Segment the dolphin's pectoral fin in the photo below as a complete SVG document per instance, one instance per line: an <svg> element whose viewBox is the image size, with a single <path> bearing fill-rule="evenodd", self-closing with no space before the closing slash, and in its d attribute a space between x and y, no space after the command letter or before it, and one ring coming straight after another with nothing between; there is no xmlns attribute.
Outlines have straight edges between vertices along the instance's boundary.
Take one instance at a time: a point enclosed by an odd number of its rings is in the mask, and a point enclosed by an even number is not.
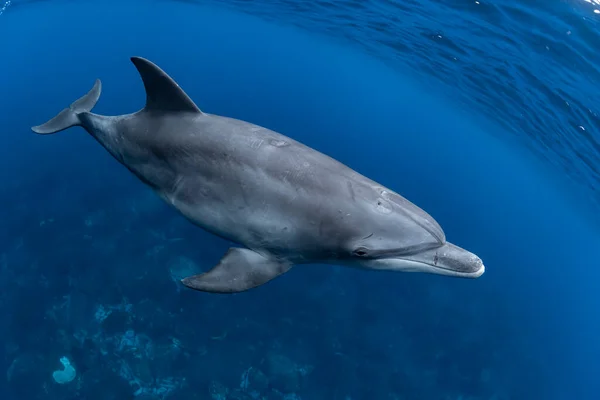
<svg viewBox="0 0 600 400"><path fill-rule="evenodd" d="M267 258L249 249L235 248L230 248L226 255L220 260L219 264L206 273L195 275L182 279L182 283L186 286L193 289L206 292L219 293L235 293L245 291L259 286L285 273L291 268L291 264L272 259Z"/></svg>

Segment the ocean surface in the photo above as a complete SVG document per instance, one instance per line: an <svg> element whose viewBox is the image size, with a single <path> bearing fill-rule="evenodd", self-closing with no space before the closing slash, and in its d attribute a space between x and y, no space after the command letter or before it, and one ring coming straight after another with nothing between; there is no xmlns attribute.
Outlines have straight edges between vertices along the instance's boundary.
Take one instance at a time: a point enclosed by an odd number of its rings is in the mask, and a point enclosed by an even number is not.
<svg viewBox="0 0 600 400"><path fill-rule="evenodd" d="M48 399L375 400L597 400L600 395L600 261L600 93L600 2L591 1L322 1L109 1L0 1L0 337L0 398L11 400ZM29 127L43 123L102 80L103 91L94 112L107 115L127 114L143 107L146 94L129 56L147 57L168 72L204 111L250 121L285 134L333 157L394 190L430 213L443 227L448 240L481 256L487 272L474 281L432 275L368 271L321 265L300 266L263 286L244 293L223 296L188 290L177 283L181 277L212 268L232 245L195 227L158 198L79 127L46 136L35 135Z"/></svg>

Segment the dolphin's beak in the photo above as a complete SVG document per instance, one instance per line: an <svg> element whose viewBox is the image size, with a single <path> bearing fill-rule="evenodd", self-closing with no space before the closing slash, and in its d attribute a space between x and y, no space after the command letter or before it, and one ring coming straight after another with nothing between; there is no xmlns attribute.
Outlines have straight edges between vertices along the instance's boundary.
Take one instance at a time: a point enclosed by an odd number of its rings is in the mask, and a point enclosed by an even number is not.
<svg viewBox="0 0 600 400"><path fill-rule="evenodd" d="M447 242L439 247L404 256L377 259L369 261L369 267L384 270L390 270L406 272L421 272L466 278L478 278L484 273L485 268L481 259L476 255L453 244Z"/></svg>

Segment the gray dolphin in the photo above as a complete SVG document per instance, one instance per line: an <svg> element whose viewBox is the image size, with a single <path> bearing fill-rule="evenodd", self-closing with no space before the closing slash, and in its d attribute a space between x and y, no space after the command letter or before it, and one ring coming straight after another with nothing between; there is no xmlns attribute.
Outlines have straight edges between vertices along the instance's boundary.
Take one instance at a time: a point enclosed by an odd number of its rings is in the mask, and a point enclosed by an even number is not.
<svg viewBox="0 0 600 400"><path fill-rule="evenodd" d="M109 153L191 222L207 231L246 247L230 248L217 265L207 272L182 279L183 285L196 290L217 293L235 293L257 287L290 270L293 265L312 263L345 265L375 270L423 272L466 278L479 278L486 270L479 257L446 241L444 231L430 215L398 194L358 173L341 163L288 137L254 124L201 111L173 79L157 66L144 58L132 57L132 61L141 76L147 96L145 107L136 113L118 116L101 116L91 112L101 94L101 83L98 79L90 91L46 123L32 128L37 134L52 134L74 126L81 126L99 142Z"/></svg>

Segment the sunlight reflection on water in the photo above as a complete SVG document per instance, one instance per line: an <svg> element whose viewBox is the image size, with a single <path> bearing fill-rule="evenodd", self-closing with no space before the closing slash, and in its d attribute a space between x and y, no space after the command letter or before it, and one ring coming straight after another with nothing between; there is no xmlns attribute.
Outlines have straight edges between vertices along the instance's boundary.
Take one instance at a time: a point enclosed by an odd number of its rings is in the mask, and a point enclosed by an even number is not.
<svg viewBox="0 0 600 400"><path fill-rule="evenodd" d="M600 0L584 0L584 1L593 5L598 8L594 8L593 11L594 13L599 14L600 14Z"/></svg>
<svg viewBox="0 0 600 400"><path fill-rule="evenodd" d="M2 15L5 11L11 4L12 3L11 0L7 0L0 8L0 15Z"/></svg>

